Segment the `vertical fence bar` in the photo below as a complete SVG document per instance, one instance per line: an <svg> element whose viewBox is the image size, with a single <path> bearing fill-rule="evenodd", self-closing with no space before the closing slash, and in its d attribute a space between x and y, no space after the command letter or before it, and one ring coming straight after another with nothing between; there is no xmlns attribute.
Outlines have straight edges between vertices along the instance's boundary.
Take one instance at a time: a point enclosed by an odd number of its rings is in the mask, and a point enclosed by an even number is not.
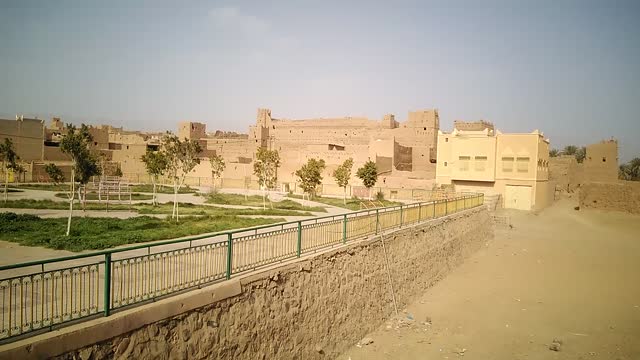
<svg viewBox="0 0 640 360"><path fill-rule="evenodd" d="M379 211L376 207L376 223L375 232L376 236L378 234L379 220Z"/></svg>
<svg viewBox="0 0 640 360"><path fill-rule="evenodd" d="M301 255L302 237L302 228L301 221L298 221L297 226L297 257L300 257Z"/></svg>
<svg viewBox="0 0 640 360"><path fill-rule="evenodd" d="M104 278L104 317L109 316L110 312L111 286L111 253L105 253L105 265L104 269L105 273Z"/></svg>
<svg viewBox="0 0 640 360"><path fill-rule="evenodd" d="M227 280L231 278L232 270L232 249L233 245L232 240L232 233L228 233L227 246L227 263L226 278Z"/></svg>
<svg viewBox="0 0 640 360"><path fill-rule="evenodd" d="M402 227L403 221L403 207L404 206L400 205L400 228Z"/></svg>
<svg viewBox="0 0 640 360"><path fill-rule="evenodd" d="M343 217L343 244L346 244L347 238L347 214L344 214Z"/></svg>

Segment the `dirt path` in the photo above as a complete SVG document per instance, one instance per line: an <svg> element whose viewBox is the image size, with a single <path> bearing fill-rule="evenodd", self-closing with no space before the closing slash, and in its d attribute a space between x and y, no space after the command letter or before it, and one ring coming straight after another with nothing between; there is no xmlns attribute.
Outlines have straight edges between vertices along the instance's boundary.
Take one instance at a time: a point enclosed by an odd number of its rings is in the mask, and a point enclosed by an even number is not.
<svg viewBox="0 0 640 360"><path fill-rule="evenodd" d="M508 212L514 229L497 228L495 240L407 307L398 319L389 321L367 337L374 341L370 345L353 346L338 359L510 359L640 359L640 216L592 211L575 211L570 200L563 200L539 214ZM554 339L562 341L558 352L549 349Z"/></svg>

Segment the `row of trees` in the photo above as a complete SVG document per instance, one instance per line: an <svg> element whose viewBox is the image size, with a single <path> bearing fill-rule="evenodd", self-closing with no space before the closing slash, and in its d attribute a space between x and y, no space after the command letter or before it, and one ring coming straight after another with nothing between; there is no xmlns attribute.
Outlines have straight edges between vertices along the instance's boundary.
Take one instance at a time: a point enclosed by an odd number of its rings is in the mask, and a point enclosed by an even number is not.
<svg viewBox="0 0 640 360"><path fill-rule="evenodd" d="M548 152L550 157L556 157L562 155L575 156L577 162L582 163L586 156L586 147L582 146L583 147L578 147L574 145L567 145L564 149L560 150L556 149L552 149Z"/></svg>
<svg viewBox="0 0 640 360"><path fill-rule="evenodd" d="M323 159L317 159L311 158L298 170L295 173L299 180L301 188L311 198L316 195L316 189L322 182L322 172L325 168L325 163ZM339 187L342 187L344 191L343 200L346 205L346 189L350 182L353 163L353 159L349 158L343 162L340 166L333 171L332 175ZM363 184L369 191L369 196L371 199L371 189L377 181L378 174L376 164L371 161L367 161L362 167L357 170L356 176L362 180Z"/></svg>

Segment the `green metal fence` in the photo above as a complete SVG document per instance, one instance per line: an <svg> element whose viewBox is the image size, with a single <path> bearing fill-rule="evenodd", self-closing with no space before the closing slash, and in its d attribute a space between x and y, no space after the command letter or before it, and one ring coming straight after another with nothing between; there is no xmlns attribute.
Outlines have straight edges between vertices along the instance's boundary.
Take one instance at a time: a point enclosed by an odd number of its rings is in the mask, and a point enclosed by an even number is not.
<svg viewBox="0 0 640 360"><path fill-rule="evenodd" d="M482 194L464 195L452 199L375 209L225 232L91 253L0 267L0 303L2 307L0 327L0 341L7 341L56 328L66 323L98 316L107 316L114 310L151 301L158 298L230 278L234 275L250 271L263 266L298 257L324 248L336 246L384 231L425 221L482 205L484 200Z"/></svg>

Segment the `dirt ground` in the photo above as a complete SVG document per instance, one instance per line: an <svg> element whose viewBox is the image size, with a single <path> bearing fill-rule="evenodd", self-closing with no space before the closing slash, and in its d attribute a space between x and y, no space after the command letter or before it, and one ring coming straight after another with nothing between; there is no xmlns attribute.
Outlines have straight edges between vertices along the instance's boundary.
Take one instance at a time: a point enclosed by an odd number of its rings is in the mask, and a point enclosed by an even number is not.
<svg viewBox="0 0 640 360"><path fill-rule="evenodd" d="M610 212L573 210L575 200L565 199L537 214L507 210L497 214L509 216L513 228L497 226L495 239L461 266L401 312L399 317L387 322L360 342L369 344L355 344L338 359L463 359L640 359L640 216Z"/></svg>

